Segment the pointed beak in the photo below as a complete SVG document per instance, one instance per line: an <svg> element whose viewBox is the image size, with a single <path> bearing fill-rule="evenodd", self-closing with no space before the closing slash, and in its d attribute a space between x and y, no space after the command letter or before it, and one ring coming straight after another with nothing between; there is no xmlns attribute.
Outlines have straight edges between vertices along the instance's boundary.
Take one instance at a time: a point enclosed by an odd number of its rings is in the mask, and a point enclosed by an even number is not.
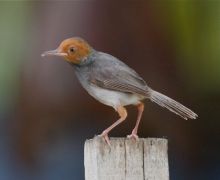
<svg viewBox="0 0 220 180"><path fill-rule="evenodd" d="M62 57L67 56L67 53L60 52L58 49L54 49L56 50L46 51L40 55L43 57L48 56L61 56Z"/></svg>

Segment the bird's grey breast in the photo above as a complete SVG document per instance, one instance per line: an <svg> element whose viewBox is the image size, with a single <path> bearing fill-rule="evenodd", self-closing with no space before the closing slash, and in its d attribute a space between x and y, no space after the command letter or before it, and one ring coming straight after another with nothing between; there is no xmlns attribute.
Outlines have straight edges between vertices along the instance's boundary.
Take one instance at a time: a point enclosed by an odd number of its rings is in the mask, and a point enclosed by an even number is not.
<svg viewBox="0 0 220 180"><path fill-rule="evenodd" d="M79 81L84 88L87 89L89 85L90 73L91 75L90 70L91 69L87 66L79 67L81 66L77 66L73 67L75 68L75 73Z"/></svg>

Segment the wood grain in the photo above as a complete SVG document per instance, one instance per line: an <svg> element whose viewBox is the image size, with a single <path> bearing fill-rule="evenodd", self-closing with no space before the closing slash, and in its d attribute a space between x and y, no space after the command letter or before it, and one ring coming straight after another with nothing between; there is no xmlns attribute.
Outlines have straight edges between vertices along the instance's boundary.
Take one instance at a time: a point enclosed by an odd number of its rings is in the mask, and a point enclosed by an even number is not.
<svg viewBox="0 0 220 180"><path fill-rule="evenodd" d="M85 180L169 180L169 175L167 147L167 139L162 139L152 138L140 139L136 141L132 139L122 138L110 138L111 146L108 146L101 137L96 137L92 139L85 142L84 155L85 176Z"/></svg>

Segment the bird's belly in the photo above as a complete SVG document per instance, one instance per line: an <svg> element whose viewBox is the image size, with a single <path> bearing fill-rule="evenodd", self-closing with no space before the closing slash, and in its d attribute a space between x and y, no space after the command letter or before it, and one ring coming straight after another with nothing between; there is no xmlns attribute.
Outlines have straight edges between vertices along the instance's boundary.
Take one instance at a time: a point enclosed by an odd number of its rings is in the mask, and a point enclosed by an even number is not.
<svg viewBox="0 0 220 180"><path fill-rule="evenodd" d="M119 106L124 106L133 104L137 104L141 102L139 101L145 98L134 94L132 94L115 91L104 89L94 86L93 86L88 89L87 89L89 94L102 103L106 105L111 106L116 109Z"/></svg>

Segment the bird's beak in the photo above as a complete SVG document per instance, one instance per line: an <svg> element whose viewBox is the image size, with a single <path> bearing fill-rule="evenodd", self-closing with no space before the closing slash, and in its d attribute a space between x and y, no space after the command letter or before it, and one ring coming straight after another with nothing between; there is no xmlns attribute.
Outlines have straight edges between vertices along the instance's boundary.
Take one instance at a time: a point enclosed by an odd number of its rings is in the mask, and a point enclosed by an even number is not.
<svg viewBox="0 0 220 180"><path fill-rule="evenodd" d="M67 56L67 53L60 52L58 49L54 49L56 50L47 51L41 54L42 57L49 56L63 56L61 57Z"/></svg>

